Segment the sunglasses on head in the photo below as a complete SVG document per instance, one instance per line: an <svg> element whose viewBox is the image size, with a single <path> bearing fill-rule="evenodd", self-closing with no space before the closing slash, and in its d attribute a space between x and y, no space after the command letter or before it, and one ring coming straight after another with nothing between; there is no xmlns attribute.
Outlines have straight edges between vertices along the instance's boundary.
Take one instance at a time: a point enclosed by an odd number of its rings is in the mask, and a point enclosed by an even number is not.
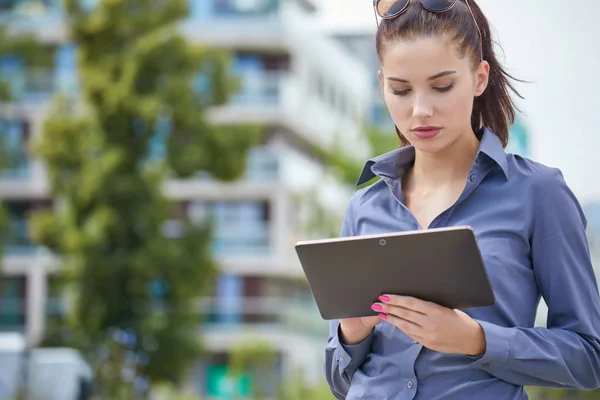
<svg viewBox="0 0 600 400"><path fill-rule="evenodd" d="M379 26L378 16L384 19L392 19L399 16L407 11L412 1L416 1L420 3L423 8L431 12L438 13L442 13L448 11L454 7L459 0L373 0L375 15L377 26ZM473 19L479 35L479 47L480 59L483 60L482 39L481 32L477 23L475 17L467 0L464 1Z"/></svg>

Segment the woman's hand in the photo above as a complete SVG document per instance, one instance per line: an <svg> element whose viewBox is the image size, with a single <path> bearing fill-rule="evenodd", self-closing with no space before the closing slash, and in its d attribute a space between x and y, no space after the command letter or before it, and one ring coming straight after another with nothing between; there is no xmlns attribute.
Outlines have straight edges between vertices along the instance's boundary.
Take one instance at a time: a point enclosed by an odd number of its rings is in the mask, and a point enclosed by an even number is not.
<svg viewBox="0 0 600 400"><path fill-rule="evenodd" d="M341 339L344 344L351 345L358 344L368 337L375 326L382 322L379 316L375 315L375 316L341 319L340 322Z"/></svg>
<svg viewBox="0 0 600 400"><path fill-rule="evenodd" d="M392 295L379 296L380 303L373 303L373 310L379 312L379 317L397 327L410 337L432 350L447 353L459 353L472 356L478 356L484 354L486 347L485 334L480 324L463 312L459 310L447 308L434 303L424 301L411 297Z"/></svg>

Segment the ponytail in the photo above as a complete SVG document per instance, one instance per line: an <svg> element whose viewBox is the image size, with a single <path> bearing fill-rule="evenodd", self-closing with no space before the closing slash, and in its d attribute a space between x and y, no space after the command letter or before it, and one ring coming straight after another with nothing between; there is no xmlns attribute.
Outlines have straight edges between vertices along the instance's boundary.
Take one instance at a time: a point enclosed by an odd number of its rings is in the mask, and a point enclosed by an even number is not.
<svg viewBox="0 0 600 400"><path fill-rule="evenodd" d="M510 93L511 91L520 98L523 98L510 80L521 81L508 74L499 61L494 51L489 22L474 0L468 0L480 30L482 38L483 58L490 65L488 86L482 95L475 98L471 120L471 124L474 132L478 131L482 125L488 127L498 136L504 148L508 144L509 130L515 120L515 113L516 107Z"/></svg>

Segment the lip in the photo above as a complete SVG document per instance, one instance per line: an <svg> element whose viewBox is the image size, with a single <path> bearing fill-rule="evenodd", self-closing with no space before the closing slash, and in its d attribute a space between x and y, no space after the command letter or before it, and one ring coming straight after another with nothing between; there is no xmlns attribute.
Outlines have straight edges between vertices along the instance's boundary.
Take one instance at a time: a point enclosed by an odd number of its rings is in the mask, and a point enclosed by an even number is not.
<svg viewBox="0 0 600 400"><path fill-rule="evenodd" d="M438 135L442 128L435 126L420 126L416 127L411 130L416 137L420 139L429 139L433 138Z"/></svg>

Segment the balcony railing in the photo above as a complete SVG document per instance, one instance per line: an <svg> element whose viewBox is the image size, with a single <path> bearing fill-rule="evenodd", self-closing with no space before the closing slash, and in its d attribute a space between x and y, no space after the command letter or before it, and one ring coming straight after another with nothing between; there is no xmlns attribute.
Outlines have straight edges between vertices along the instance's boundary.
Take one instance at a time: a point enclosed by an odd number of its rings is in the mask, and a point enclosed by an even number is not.
<svg viewBox="0 0 600 400"><path fill-rule="evenodd" d="M24 165L17 167L13 167L9 166L1 170L0 171L0 180L20 181L24 181L28 180L31 176L31 171L29 163L25 161Z"/></svg>
<svg viewBox="0 0 600 400"><path fill-rule="evenodd" d="M26 219L13 217L11 224L11 228L9 232L9 236L6 244L5 253L6 256L33 256L45 251L45 247L32 242L29 236L29 223Z"/></svg>
<svg viewBox="0 0 600 400"><path fill-rule="evenodd" d="M210 330L235 330L243 326L269 327L287 329L306 334L320 336L326 335L328 331L328 323L321 318L317 308L312 300L301 300L289 298L273 297L206 297L198 300L197 307L198 311L203 317L203 329ZM24 309L22 300L11 300L4 309L0 303L0 326L6 313L11 319L6 322L19 322L19 317L23 318ZM46 315L52 319L64 315L67 309L66 298L51 297L46 300Z"/></svg>
<svg viewBox="0 0 600 400"><path fill-rule="evenodd" d="M245 179L252 181L276 181L280 179L281 173L281 155L275 150L263 147L251 149L248 155L247 167L245 173Z"/></svg>
<svg viewBox="0 0 600 400"><path fill-rule="evenodd" d="M206 19L222 17L240 17L263 16L270 15L278 12L280 5L280 0L259 0L251 2L242 2L234 0L190 0L191 18Z"/></svg>
<svg viewBox="0 0 600 400"><path fill-rule="evenodd" d="M60 0L45 0L41 1L21 0L5 0L0 2L0 23L8 23L14 26L21 26L25 27L33 25L37 27L55 25L62 16L62 8Z"/></svg>
<svg viewBox="0 0 600 400"><path fill-rule="evenodd" d="M215 255L225 257L267 256L270 250L269 241L269 226L265 223L258 222L256 223L248 223L225 225L217 225L213 238L212 249Z"/></svg>
<svg viewBox="0 0 600 400"><path fill-rule="evenodd" d="M48 99L55 93L56 89L55 78L53 70L40 68L31 68L27 69L20 69L4 72L1 79L8 84L12 98L11 100L17 102L31 102L44 101Z"/></svg>
<svg viewBox="0 0 600 400"><path fill-rule="evenodd" d="M264 71L258 70L254 71L238 72L238 77L242 80L241 85L238 91L230 100L230 105L275 105L281 100L282 86L288 73L284 71Z"/></svg>
<svg viewBox="0 0 600 400"><path fill-rule="evenodd" d="M272 182L280 180L281 174L281 155L276 150L261 146L250 149L247 155L247 163L242 180L257 182ZM212 177L203 171L195 176L195 180L211 181Z"/></svg>
<svg viewBox="0 0 600 400"><path fill-rule="evenodd" d="M20 68L2 72L1 80L8 85L13 101L17 102L30 101L43 101L47 100L58 91L73 94L79 89L76 79L68 75L70 72L44 68ZM283 89L288 73L284 71L246 71L234 73L241 81L238 91L230 97L229 105L273 106L279 104L281 100Z"/></svg>
<svg viewBox="0 0 600 400"><path fill-rule="evenodd" d="M243 222L236 225L232 224L221 224L217 223L212 238L211 250L216 257L237 258L259 256L268 256L270 251L269 228L267 224L263 222L250 223L248 222ZM163 234L168 237L180 237L183 233L183 226L181 222L175 219L166 222L163 228Z"/></svg>
<svg viewBox="0 0 600 400"><path fill-rule="evenodd" d="M321 318L316 306L313 301L271 297L240 297L238 298L205 298L200 301L200 310L204 317L204 328L209 330L220 329L239 329L241 325L271 326L290 329L294 331L312 335L322 336L328 334L328 323Z"/></svg>

